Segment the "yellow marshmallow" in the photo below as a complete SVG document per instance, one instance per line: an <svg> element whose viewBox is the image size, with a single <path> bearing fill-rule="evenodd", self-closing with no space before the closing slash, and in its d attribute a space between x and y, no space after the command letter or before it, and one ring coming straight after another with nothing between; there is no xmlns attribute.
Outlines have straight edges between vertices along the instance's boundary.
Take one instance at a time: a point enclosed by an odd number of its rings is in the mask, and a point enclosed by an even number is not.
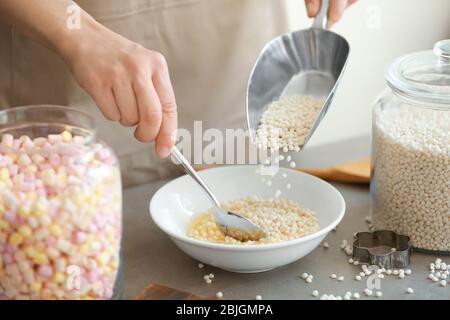
<svg viewBox="0 0 450 320"><path fill-rule="evenodd" d="M55 272L52 278L52 281L56 283L64 283L66 278L64 274L60 272L57 272L56 274Z"/></svg>
<svg viewBox="0 0 450 320"><path fill-rule="evenodd" d="M72 134L68 131L63 131L61 134L62 138L64 142L68 142L72 140Z"/></svg>
<svg viewBox="0 0 450 320"><path fill-rule="evenodd" d="M30 284L30 291L37 292L41 291L42 287L42 283L40 282L34 282Z"/></svg>
<svg viewBox="0 0 450 320"><path fill-rule="evenodd" d="M30 212L30 208L21 206L18 210L19 214L22 218L25 218L29 216Z"/></svg>
<svg viewBox="0 0 450 320"><path fill-rule="evenodd" d="M23 241L24 239L22 235L16 232L12 234L9 239L9 243L14 246L16 246L20 245Z"/></svg>
<svg viewBox="0 0 450 320"><path fill-rule="evenodd" d="M9 172L7 168L2 168L0 171L0 179L4 181L8 180L10 177L10 176Z"/></svg>
<svg viewBox="0 0 450 320"><path fill-rule="evenodd" d="M37 264L48 264L49 261L47 256L45 254L41 253L37 253L33 259L33 261Z"/></svg>
<svg viewBox="0 0 450 320"><path fill-rule="evenodd" d="M54 236L59 237L61 236L63 232L62 231L61 227L58 225L53 223L49 225L49 230Z"/></svg>
<svg viewBox="0 0 450 320"><path fill-rule="evenodd" d="M18 230L20 234L24 237L28 237L32 234L32 230L29 226L23 225L20 228L19 226L19 230Z"/></svg>

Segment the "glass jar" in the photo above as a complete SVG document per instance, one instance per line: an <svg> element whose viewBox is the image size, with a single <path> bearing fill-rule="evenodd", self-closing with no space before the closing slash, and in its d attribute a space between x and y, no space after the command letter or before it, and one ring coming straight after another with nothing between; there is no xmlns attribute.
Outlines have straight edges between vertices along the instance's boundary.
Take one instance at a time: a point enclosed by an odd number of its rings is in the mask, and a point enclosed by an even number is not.
<svg viewBox="0 0 450 320"><path fill-rule="evenodd" d="M415 248L431 251L449 253L450 249L450 40L443 40L434 45L434 50L419 52L400 57L389 66L386 72L386 78L389 86L378 98L374 105L373 115L372 177L371 181L372 217L375 229L388 229L409 236Z"/></svg>
<svg viewBox="0 0 450 320"><path fill-rule="evenodd" d="M25 106L0 111L0 299L111 299L118 271L121 236L121 222L122 210L120 170L116 156L108 146L96 139L94 121L90 116L75 109L53 106Z"/></svg>

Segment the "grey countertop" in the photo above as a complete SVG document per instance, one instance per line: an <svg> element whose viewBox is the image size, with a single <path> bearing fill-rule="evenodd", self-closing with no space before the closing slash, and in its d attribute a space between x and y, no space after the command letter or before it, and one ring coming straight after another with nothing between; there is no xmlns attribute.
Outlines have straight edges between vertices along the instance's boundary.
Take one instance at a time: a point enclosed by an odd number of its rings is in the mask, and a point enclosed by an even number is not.
<svg viewBox="0 0 450 320"><path fill-rule="evenodd" d="M363 299L381 299L373 297L365 297L362 292L366 287L366 278L360 281L354 280L354 276L361 271L359 266L349 265L347 256L338 246L344 238L351 242L354 232L368 230L365 218L369 213L369 191L367 186L347 185L334 183L345 199L347 207L345 216L336 231L330 232L325 241L329 242L330 248L317 247L312 253L292 264L266 272L254 274L236 274L208 266L202 269L197 268L197 262L180 251L163 232L158 229L149 216L148 205L152 195L168 181L160 181L124 190L124 227L123 250L124 276L124 298L130 299L151 283L157 283L201 295L214 296L217 291L222 291L225 299L253 299L257 294L262 295L264 299L318 299L311 296L312 290L318 290L322 294L344 295L346 291L359 292ZM427 279L429 263L437 259L436 255L413 252L411 267L413 274L402 279L394 276L386 276L381 282L382 299L450 299L450 285L443 288ZM370 141L368 136L355 139L332 145L306 149L296 157L296 163L300 166L325 166L370 155ZM302 280L299 275L304 272L314 274L314 280L310 285ZM213 284L206 284L202 276L213 272L215 276ZM330 278L331 273L344 276L345 280L340 282ZM413 288L414 294L406 294L407 287ZM444 261L450 263L450 256L443 256Z"/></svg>

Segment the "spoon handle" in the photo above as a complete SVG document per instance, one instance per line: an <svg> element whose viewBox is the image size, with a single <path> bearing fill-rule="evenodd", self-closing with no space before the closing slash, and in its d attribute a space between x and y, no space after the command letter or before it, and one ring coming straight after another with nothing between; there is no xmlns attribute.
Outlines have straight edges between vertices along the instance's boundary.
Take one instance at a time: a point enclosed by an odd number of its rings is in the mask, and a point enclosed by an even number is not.
<svg viewBox="0 0 450 320"><path fill-rule="evenodd" d="M209 188L205 183L199 176L196 171L195 171L187 160L178 149L175 145L172 150L172 154L177 161L179 162L186 172L187 173L196 181L205 192L211 201L218 210L221 211L221 207L219 202Z"/></svg>
<svg viewBox="0 0 450 320"><path fill-rule="evenodd" d="M327 23L327 16L329 4L329 0L321 0L321 3L319 11L315 18L311 27L311 28L315 28L326 29Z"/></svg>

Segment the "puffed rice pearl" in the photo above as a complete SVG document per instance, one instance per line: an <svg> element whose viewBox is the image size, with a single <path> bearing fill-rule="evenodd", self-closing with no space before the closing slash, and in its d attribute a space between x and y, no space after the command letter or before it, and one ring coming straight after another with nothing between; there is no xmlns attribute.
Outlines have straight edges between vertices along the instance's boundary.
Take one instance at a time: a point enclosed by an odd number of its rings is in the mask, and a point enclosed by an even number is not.
<svg viewBox="0 0 450 320"><path fill-rule="evenodd" d="M316 297L319 296L319 291L317 290L313 290L312 292L312 296Z"/></svg>
<svg viewBox="0 0 450 320"><path fill-rule="evenodd" d="M373 170L372 181L376 181L372 196L376 205L373 209L374 226L378 229L392 230L410 236L413 247L438 251L450 251L450 225L449 221L450 203L448 196L450 192L449 174L450 148L450 113L446 110L440 110L412 106L405 103L398 106L380 109L379 104L374 111L373 144L375 152L373 161L376 165ZM438 262L436 267L438 271L440 267Z"/></svg>
<svg viewBox="0 0 450 320"><path fill-rule="evenodd" d="M256 133L256 141L257 145L261 145L265 148L273 148L278 149L282 148L284 152L291 150L299 151L304 144L307 135L317 116L324 102L311 96L294 95L282 96L279 100L271 103L263 114Z"/></svg>
<svg viewBox="0 0 450 320"><path fill-rule="evenodd" d="M391 275L392 274L392 270L390 269L389 268L386 272L387 275Z"/></svg>
<svg viewBox="0 0 450 320"><path fill-rule="evenodd" d="M396 269L392 271L392 274L395 275L399 275L399 271Z"/></svg>
<svg viewBox="0 0 450 320"><path fill-rule="evenodd" d="M411 288L407 288L406 292L409 294L415 293L413 292L415 291Z"/></svg>
<svg viewBox="0 0 450 320"><path fill-rule="evenodd" d="M382 292L380 291L376 291L375 295L377 296L375 297L382 297Z"/></svg>
<svg viewBox="0 0 450 320"><path fill-rule="evenodd" d="M355 261L351 258L348 260L349 264L353 264L354 262Z"/></svg>
<svg viewBox="0 0 450 320"><path fill-rule="evenodd" d="M445 280L441 280L440 282L440 286L445 287L447 285L447 281Z"/></svg>
<svg viewBox="0 0 450 320"><path fill-rule="evenodd" d="M205 280L206 284L211 284L212 282L212 280L208 278L208 279Z"/></svg>
<svg viewBox="0 0 450 320"><path fill-rule="evenodd" d="M285 241L299 238L317 231L319 227L317 218L315 213L301 206L300 204L288 199L281 198L273 198L265 199L254 196L222 203L222 207L228 211L237 213L248 218L265 231L267 236L251 244L271 243ZM215 222L213 212L213 208L209 210L195 215L191 221L187 231L188 236L204 241L219 242L233 244L243 244L245 243L223 234Z"/></svg>
<svg viewBox="0 0 450 320"><path fill-rule="evenodd" d="M255 300L262 300L262 296L260 295L256 295L255 298Z"/></svg>
<svg viewBox="0 0 450 320"><path fill-rule="evenodd" d="M354 293L353 294L353 298L355 299L359 299L360 298L360 294L356 292Z"/></svg>
<svg viewBox="0 0 450 320"><path fill-rule="evenodd" d="M312 283L312 279L308 277L305 281L308 283Z"/></svg>
<svg viewBox="0 0 450 320"><path fill-rule="evenodd" d="M306 279L307 278L309 274L307 273L302 273L301 276L302 279Z"/></svg>
<svg viewBox="0 0 450 320"><path fill-rule="evenodd" d="M355 275L355 280L360 281L362 279L361 276L357 275L356 277Z"/></svg>
<svg viewBox="0 0 450 320"><path fill-rule="evenodd" d="M367 288L365 290L364 288L364 293L368 296L372 296L373 292L373 291Z"/></svg>
<svg viewBox="0 0 450 320"><path fill-rule="evenodd" d="M403 279L405 276L405 274L403 273L401 273L397 276L401 279Z"/></svg>
<svg viewBox="0 0 450 320"><path fill-rule="evenodd" d="M336 274L332 274L331 273L330 278L335 279L337 278L337 275Z"/></svg>
<svg viewBox="0 0 450 320"><path fill-rule="evenodd" d="M342 276L340 276L336 279L341 282L344 281L344 277Z"/></svg>
<svg viewBox="0 0 450 320"><path fill-rule="evenodd" d="M358 265L361 263L357 260L356 259L353 263L353 265L357 266Z"/></svg>
<svg viewBox="0 0 450 320"><path fill-rule="evenodd" d="M220 299L223 298L223 293L220 291L216 293L216 297Z"/></svg>
<svg viewBox="0 0 450 320"><path fill-rule="evenodd" d="M405 272L406 275L411 275L412 274L412 270L410 269L406 269Z"/></svg>
<svg viewBox="0 0 450 320"><path fill-rule="evenodd" d="M385 278L384 277L384 274L378 274L378 278L381 279ZM404 275L403 274L403 276L404 276Z"/></svg>
<svg viewBox="0 0 450 320"><path fill-rule="evenodd" d="M210 273L209 276L210 279L213 279L214 278L214 274L212 273Z"/></svg>

